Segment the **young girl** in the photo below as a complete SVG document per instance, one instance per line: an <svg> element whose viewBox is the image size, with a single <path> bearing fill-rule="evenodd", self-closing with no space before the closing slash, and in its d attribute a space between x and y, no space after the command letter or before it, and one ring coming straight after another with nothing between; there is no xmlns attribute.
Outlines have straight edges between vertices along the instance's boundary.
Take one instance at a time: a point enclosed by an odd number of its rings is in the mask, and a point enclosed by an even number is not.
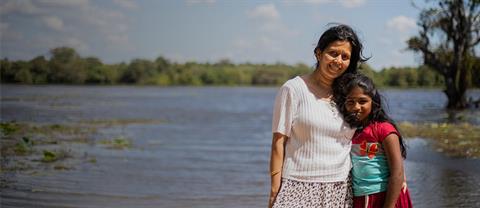
<svg viewBox="0 0 480 208"><path fill-rule="evenodd" d="M358 128L352 139L352 144L351 157L353 165L352 172L353 182L354 204L355 208L365 207L374 208L380 207L391 208L395 207L400 208L409 207L413 207L408 190L406 187L403 164L403 159L407 157L403 140L394 123L385 112L382 106L381 97L374 85L372 80L366 76L358 73L345 76L338 81L335 99L340 111L343 115L346 121L353 128Z"/></svg>

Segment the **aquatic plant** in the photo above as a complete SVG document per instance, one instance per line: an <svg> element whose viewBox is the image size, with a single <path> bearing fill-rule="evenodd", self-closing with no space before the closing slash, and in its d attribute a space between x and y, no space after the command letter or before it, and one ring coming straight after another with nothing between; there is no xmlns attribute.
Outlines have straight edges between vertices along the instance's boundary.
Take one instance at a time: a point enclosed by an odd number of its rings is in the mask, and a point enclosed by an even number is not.
<svg viewBox="0 0 480 208"><path fill-rule="evenodd" d="M100 141L99 143L108 146L108 148L117 149L121 149L130 148L132 147L132 143L130 139L122 136L120 136L115 138L109 139L105 139Z"/></svg>
<svg viewBox="0 0 480 208"><path fill-rule="evenodd" d="M27 137L24 136L15 146L14 150L16 154L26 154L32 151L33 143L30 139L31 138Z"/></svg>
<svg viewBox="0 0 480 208"><path fill-rule="evenodd" d="M2 137L4 136L8 136L14 133L19 130L19 125L14 121L10 121L12 122L1 122L0 125L0 129Z"/></svg>
<svg viewBox="0 0 480 208"><path fill-rule="evenodd" d="M55 162L55 161L64 159L70 156L70 155L67 151L63 150L49 151L51 150L43 150L43 156L41 160L41 161L46 163Z"/></svg>
<svg viewBox="0 0 480 208"><path fill-rule="evenodd" d="M480 158L480 126L476 126L468 123L455 124L447 123L425 123L415 124L407 122L403 122L398 125L405 137L419 137L433 140L436 150L440 152L443 152L448 155L457 157Z"/></svg>

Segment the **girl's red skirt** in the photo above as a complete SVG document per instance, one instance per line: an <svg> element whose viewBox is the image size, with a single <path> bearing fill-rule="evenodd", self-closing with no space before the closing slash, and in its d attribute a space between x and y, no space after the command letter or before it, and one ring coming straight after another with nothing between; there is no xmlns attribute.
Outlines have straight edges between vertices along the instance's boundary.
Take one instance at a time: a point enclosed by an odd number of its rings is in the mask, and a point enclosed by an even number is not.
<svg viewBox="0 0 480 208"><path fill-rule="evenodd" d="M355 196L353 200L354 205L352 206L355 208L381 208L383 207L386 196L386 192L379 192L381 193L377 193L366 196ZM405 191L405 192L402 190L395 206L397 208L411 208L413 207L408 189L408 187ZM368 196L368 201L367 199Z"/></svg>

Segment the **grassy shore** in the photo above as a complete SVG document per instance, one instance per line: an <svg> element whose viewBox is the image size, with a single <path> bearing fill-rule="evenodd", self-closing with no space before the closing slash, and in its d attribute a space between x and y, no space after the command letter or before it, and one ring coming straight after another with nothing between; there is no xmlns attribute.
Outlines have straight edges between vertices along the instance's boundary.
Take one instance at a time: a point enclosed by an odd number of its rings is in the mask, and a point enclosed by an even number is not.
<svg viewBox="0 0 480 208"><path fill-rule="evenodd" d="M407 138L418 137L434 140L435 149L438 151L454 157L471 158L480 158L480 126L466 123L459 124L437 123L427 123L415 124L407 122L403 122L399 124L402 135Z"/></svg>

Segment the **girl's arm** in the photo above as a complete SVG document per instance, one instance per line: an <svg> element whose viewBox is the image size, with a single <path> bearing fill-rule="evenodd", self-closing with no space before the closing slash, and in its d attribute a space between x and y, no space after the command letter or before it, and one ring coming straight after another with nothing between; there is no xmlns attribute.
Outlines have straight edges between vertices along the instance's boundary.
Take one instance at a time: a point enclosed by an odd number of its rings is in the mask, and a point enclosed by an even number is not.
<svg viewBox="0 0 480 208"><path fill-rule="evenodd" d="M404 180L403 158L401 154L400 146L399 141L399 137L395 134L389 134L382 143L387 157L390 172L390 176L388 181L388 185L384 208L394 208L401 191Z"/></svg>
<svg viewBox="0 0 480 208"><path fill-rule="evenodd" d="M282 134L278 133L274 133L273 135L272 144L270 165L271 181L271 189L269 201L269 208L271 208L272 207L280 188L281 184L281 178L284 155L285 145L288 138L288 137Z"/></svg>

